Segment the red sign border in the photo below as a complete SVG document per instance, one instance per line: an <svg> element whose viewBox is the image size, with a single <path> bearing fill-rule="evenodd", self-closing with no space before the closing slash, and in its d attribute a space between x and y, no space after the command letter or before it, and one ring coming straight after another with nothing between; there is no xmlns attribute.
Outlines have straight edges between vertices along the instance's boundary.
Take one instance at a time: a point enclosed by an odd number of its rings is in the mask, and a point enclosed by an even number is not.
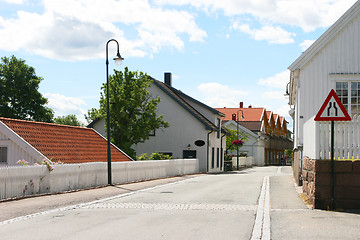
<svg viewBox="0 0 360 240"><path fill-rule="evenodd" d="M316 116L314 120L317 121L350 121L352 120L350 116L341 102L334 89L332 89L327 97L324 102ZM334 98L344 115L344 117L321 117L321 115L327 106L330 101L331 97L335 97Z"/></svg>

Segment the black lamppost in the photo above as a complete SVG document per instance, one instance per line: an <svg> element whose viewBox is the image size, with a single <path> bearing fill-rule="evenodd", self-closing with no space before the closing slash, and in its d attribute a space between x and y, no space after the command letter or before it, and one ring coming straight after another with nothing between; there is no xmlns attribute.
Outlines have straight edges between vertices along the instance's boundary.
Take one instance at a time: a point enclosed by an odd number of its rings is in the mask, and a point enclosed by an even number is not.
<svg viewBox="0 0 360 240"><path fill-rule="evenodd" d="M110 128L110 106L109 87L109 70L108 51L108 44L112 41L116 42L117 46L117 53L115 59L114 57L115 62L119 67L124 59L124 58L121 57L119 50L119 46L118 42L114 39L110 39L106 44L106 73L107 93L107 160L108 180L108 185L112 185L111 165L111 147Z"/></svg>
<svg viewBox="0 0 360 240"><path fill-rule="evenodd" d="M237 115L237 139L239 139L239 112L241 111L242 114L241 119L244 119L243 111L242 110L238 110ZM237 170L239 170L239 146L237 143Z"/></svg>

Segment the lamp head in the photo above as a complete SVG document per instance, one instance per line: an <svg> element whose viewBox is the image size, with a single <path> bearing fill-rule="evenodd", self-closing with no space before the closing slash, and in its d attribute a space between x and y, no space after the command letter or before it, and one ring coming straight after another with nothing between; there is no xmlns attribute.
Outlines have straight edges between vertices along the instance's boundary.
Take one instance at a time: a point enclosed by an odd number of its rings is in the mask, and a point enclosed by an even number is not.
<svg viewBox="0 0 360 240"><path fill-rule="evenodd" d="M123 60L125 59L123 58L122 58L119 52L118 52L116 57L113 59L118 66L120 66L121 65Z"/></svg>

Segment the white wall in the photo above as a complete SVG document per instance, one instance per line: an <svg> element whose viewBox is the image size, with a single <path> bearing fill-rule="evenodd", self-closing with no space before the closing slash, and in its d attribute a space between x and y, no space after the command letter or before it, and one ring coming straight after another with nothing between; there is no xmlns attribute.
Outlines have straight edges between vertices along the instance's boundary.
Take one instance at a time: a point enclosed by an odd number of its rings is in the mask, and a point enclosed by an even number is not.
<svg viewBox="0 0 360 240"><path fill-rule="evenodd" d="M107 185L107 163L96 162L96 163L54 165L54 170L50 173L46 166L28 166L6 167L0 168L0 199L5 199L47 193L53 193L83 189ZM112 163L112 180L113 184L117 184L169 177L187 174L199 173L199 161L196 159L178 159L176 160L144 161L126 162L116 162Z"/></svg>
<svg viewBox="0 0 360 240"><path fill-rule="evenodd" d="M4 124L0 121L0 147L7 147L7 164L0 163L0 167L5 166L14 166L18 165L16 162L23 159L29 162L29 164L33 164L37 161L41 162L44 158L44 156L38 152L33 147L28 144L21 138L17 135Z"/></svg>
<svg viewBox="0 0 360 240"><path fill-rule="evenodd" d="M150 154L156 151L161 152L171 152L174 158L183 158L183 150L188 150L188 146L190 143L190 150L196 150L196 156L199 160L200 164L200 171L205 172L207 171L207 136L210 130L206 130L204 125L190 113L184 109L181 105L152 83L149 91L153 97L160 97L161 101L158 105L157 110L158 115L164 115L163 119L168 122L170 126L167 128L155 130L155 136L150 136L150 138L143 143L133 146L138 156L144 153ZM211 141L210 142L211 145L209 149L209 163L211 160L211 149L214 145L215 148L220 148L220 139L216 139L216 131L210 134ZM203 140L206 144L200 147L193 144L198 140ZM209 171L220 171L220 168L213 169L209 168Z"/></svg>
<svg viewBox="0 0 360 240"><path fill-rule="evenodd" d="M304 136L304 141L303 156L307 156L311 159L319 159L319 152L318 150L319 144L318 127L318 123L314 121L314 118L310 118L303 126Z"/></svg>

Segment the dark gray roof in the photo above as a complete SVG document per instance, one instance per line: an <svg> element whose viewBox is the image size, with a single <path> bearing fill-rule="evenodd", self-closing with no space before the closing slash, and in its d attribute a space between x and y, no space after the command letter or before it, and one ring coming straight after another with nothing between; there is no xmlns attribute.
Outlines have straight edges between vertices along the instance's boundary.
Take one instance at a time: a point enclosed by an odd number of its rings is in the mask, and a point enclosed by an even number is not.
<svg viewBox="0 0 360 240"><path fill-rule="evenodd" d="M207 130L218 130L218 127L216 126L209 120L205 117L188 103L185 98L188 98L194 101L212 111L212 112L221 116L223 116L223 114L212 108L192 98L178 90L172 87L171 87L164 83L152 78L153 79L153 83L166 93L173 99L177 102L186 110L201 122L204 124Z"/></svg>

